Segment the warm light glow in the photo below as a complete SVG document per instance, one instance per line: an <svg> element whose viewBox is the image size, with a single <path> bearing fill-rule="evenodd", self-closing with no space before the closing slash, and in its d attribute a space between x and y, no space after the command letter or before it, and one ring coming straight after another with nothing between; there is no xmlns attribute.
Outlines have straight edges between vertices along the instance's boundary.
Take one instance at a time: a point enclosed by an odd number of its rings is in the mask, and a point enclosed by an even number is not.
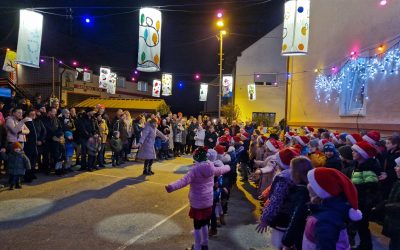
<svg viewBox="0 0 400 250"><path fill-rule="evenodd" d="M378 51L382 52L384 50L384 46L382 45L378 47Z"/></svg>
<svg viewBox="0 0 400 250"><path fill-rule="evenodd" d="M387 4L387 0L381 0L380 3L381 6L385 6Z"/></svg>
<svg viewBox="0 0 400 250"><path fill-rule="evenodd" d="M276 82L275 81L274 86L277 86L278 83Z"/></svg>
<svg viewBox="0 0 400 250"><path fill-rule="evenodd" d="M319 70L317 68L313 70L315 71L313 72L318 73Z"/></svg>
<svg viewBox="0 0 400 250"><path fill-rule="evenodd" d="M226 35L228 33L224 30L222 30L221 33L222 35Z"/></svg>
<svg viewBox="0 0 400 250"><path fill-rule="evenodd" d="M260 75L258 74L257 73L256 78L260 78Z"/></svg>
<svg viewBox="0 0 400 250"><path fill-rule="evenodd" d="M7 47L7 51L10 51L9 47L8 49Z"/></svg>
<svg viewBox="0 0 400 250"><path fill-rule="evenodd" d="M219 27L223 27L224 26L224 22L221 20L217 22L217 26Z"/></svg>

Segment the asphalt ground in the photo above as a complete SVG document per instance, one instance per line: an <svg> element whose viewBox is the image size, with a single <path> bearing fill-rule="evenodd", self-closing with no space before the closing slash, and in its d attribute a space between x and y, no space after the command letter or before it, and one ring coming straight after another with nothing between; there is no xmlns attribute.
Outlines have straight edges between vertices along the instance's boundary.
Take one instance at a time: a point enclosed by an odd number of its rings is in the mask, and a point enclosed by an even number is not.
<svg viewBox="0 0 400 250"><path fill-rule="evenodd" d="M190 157L183 157L153 164L154 176L142 176L142 163L130 163L118 168L107 168L92 172L74 172L61 177L41 175L32 184L23 184L23 189L10 191L5 188L0 190L0 249L113 249L117 250L130 249L185 249L191 245L193 241L191 233L193 229L192 222L188 216L189 209L188 198L188 187L169 194L164 189L165 185L182 177L188 170L193 161ZM247 183L238 182L237 186L233 188L226 219L227 225L218 229L218 236L210 238L209 249L269 249L269 233L259 234L255 232L256 223L260 213L259 202L254 199L254 187ZM387 239L380 236L374 237L375 249L387 249Z"/></svg>

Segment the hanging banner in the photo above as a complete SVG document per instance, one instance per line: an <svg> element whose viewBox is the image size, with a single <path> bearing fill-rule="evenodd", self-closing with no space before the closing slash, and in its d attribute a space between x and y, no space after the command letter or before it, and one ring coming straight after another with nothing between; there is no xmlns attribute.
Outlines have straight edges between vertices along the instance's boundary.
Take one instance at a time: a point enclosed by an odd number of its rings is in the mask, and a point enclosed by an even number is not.
<svg viewBox="0 0 400 250"><path fill-rule="evenodd" d="M256 85L253 83L249 84L248 85L248 97L250 101L252 101L256 100Z"/></svg>
<svg viewBox="0 0 400 250"><path fill-rule="evenodd" d="M153 81L153 85L152 96L155 97L160 97L161 87L161 81L157 79L156 79L154 80Z"/></svg>
<svg viewBox="0 0 400 250"><path fill-rule="evenodd" d="M200 86L200 96L199 100L203 102L207 101L208 89L208 84L204 83L203 82Z"/></svg>
<svg viewBox="0 0 400 250"><path fill-rule="evenodd" d="M91 73L89 72L84 72L83 75L83 81L86 82L91 82Z"/></svg>
<svg viewBox="0 0 400 250"><path fill-rule="evenodd" d="M309 29L310 0L290 0L285 3L284 22L283 33L282 56L291 56L306 55L308 51Z"/></svg>
<svg viewBox="0 0 400 250"><path fill-rule="evenodd" d="M116 73L111 72L110 75L109 80L107 86L107 93L111 94L115 94L116 93L116 89L117 75Z"/></svg>
<svg viewBox="0 0 400 250"><path fill-rule="evenodd" d="M99 82L99 88L107 89L108 87L107 88L110 78L111 71L110 68L101 67L100 69Z"/></svg>
<svg viewBox="0 0 400 250"><path fill-rule="evenodd" d="M222 79L222 97L227 98L232 97L233 83L233 79L232 75L224 75Z"/></svg>
<svg viewBox="0 0 400 250"><path fill-rule="evenodd" d="M164 96L168 96L172 95L172 75L170 74L165 73L163 74L162 75L162 95Z"/></svg>
<svg viewBox="0 0 400 250"><path fill-rule="evenodd" d="M145 72L155 72L160 71L160 62L161 40L161 12L155 9L151 8L141 8L139 15L139 34L138 57L138 61L137 70Z"/></svg>
<svg viewBox="0 0 400 250"><path fill-rule="evenodd" d="M26 10L20 10L20 17L19 30L17 50L17 63L25 66L39 68L39 61L41 44L42 32L43 16L40 14L32 11Z"/></svg>
<svg viewBox="0 0 400 250"><path fill-rule="evenodd" d="M3 70L7 72L12 72L16 71L16 53L15 51L7 50L3 66Z"/></svg>

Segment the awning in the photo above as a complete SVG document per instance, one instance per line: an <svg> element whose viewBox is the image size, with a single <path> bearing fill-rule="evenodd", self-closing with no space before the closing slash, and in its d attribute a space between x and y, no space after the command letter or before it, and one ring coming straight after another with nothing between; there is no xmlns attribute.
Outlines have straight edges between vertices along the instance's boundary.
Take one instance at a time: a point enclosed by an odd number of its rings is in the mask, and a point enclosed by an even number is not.
<svg viewBox="0 0 400 250"><path fill-rule="evenodd" d="M104 105L108 109L119 109L127 110L150 111L157 111L161 106L166 105L165 101L161 99L114 99L94 98L89 98L74 107L81 108L94 107L99 104Z"/></svg>

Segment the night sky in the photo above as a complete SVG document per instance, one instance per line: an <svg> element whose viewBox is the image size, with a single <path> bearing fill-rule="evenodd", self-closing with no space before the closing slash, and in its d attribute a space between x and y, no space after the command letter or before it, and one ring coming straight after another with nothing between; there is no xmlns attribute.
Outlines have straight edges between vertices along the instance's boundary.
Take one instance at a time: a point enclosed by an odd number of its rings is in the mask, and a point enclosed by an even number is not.
<svg viewBox="0 0 400 250"><path fill-rule="evenodd" d="M229 33L224 42L224 73L231 73L237 58L243 50L263 36L283 21L283 8L284 0L256 1L197 1L179 1L175 0L151 1L94 1L90 0L50 1L36 1L32 0L20 1L2 0L0 4L0 47L16 49L18 36L19 8L58 7L71 7L73 19L64 15L69 14L69 8L51 9L40 9L54 14L44 14L44 22L41 55L54 56L69 64L74 60L91 69L97 74L101 65L109 66L120 75L130 78L135 70L137 58L138 32L138 12L134 10L142 7L159 6L163 19L161 49L161 72L173 73L174 88L173 96L165 98L167 102L172 108L174 112L181 111L187 114L197 114L203 108L203 103L198 102L199 83L194 80L194 73L201 73L201 82L209 82L218 76L218 57L219 43L215 36L218 32L215 25L216 14L218 10L223 10L226 29ZM161 73L140 73L139 80L149 80L160 77ZM83 22L86 17L92 18L90 25ZM183 82L183 88L178 88L178 82Z"/></svg>

